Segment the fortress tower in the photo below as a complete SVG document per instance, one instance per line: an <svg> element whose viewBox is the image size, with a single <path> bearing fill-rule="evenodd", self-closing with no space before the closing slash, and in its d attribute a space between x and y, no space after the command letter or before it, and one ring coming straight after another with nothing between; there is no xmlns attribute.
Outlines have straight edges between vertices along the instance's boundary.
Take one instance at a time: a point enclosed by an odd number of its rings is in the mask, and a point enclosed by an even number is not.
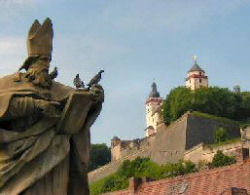
<svg viewBox="0 0 250 195"><path fill-rule="evenodd" d="M147 126L146 131L146 135L147 137L157 132L157 126L163 122L161 113L163 102L163 98L160 97L160 93L157 90L157 86L155 82L153 82L152 85L152 90L146 102L146 124Z"/></svg>
<svg viewBox="0 0 250 195"><path fill-rule="evenodd" d="M192 89L190 90L195 90L200 88L203 87L208 87L208 77L206 75L204 70L198 65L197 61L197 57L195 54L194 59L194 63L193 67L189 70L188 75L188 77L186 79L186 87Z"/></svg>

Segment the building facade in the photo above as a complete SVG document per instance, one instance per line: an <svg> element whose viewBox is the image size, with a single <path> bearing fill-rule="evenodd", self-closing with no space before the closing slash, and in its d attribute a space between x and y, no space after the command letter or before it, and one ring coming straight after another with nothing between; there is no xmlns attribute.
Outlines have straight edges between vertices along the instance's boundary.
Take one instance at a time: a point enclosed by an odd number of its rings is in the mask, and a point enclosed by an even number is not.
<svg viewBox="0 0 250 195"><path fill-rule="evenodd" d="M208 87L208 77L206 75L205 71L198 65L197 60L197 56L194 56L194 64L190 70L188 71L188 75L186 79L186 87L192 89L190 90L195 90L204 87Z"/></svg>
<svg viewBox="0 0 250 195"><path fill-rule="evenodd" d="M155 82L153 82L151 88L152 86L152 90L146 102L146 135L147 137L152 135L156 133L157 132L157 128L159 124L163 123L162 114L163 98L160 97L160 93L157 90L157 86Z"/></svg>

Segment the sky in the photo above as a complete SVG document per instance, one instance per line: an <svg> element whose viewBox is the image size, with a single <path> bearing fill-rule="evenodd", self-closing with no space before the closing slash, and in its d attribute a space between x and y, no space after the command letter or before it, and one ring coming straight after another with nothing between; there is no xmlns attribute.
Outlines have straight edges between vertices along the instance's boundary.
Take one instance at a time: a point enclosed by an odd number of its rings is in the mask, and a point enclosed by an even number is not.
<svg viewBox="0 0 250 195"><path fill-rule="evenodd" d="M214 86L226 87L232 89L234 85L240 85L242 90L250 90L250 0L170 0L70 0L0 0L0 76L13 73L19 68L27 56L26 41L27 33L33 21L37 18L42 23L48 16L52 19L54 31L54 38L53 59L51 63L51 70L57 65L59 74L56 80L69 86L73 86L72 82L77 72L86 83L101 69L105 70L101 83L105 90L105 100L102 112L91 130L91 137L92 143L105 143L109 145L112 137L117 136L124 139L144 138L146 125L145 118L145 102L150 92L152 81L156 81L161 96L165 98L171 89L185 84L187 72L193 64L193 55L197 53L198 63L206 72L209 78L209 85Z"/></svg>

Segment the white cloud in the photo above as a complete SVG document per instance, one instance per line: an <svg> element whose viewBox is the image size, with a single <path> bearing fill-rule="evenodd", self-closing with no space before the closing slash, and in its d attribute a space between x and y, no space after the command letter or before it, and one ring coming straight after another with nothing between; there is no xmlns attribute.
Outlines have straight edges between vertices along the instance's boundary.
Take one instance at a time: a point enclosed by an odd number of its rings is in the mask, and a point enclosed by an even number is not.
<svg viewBox="0 0 250 195"><path fill-rule="evenodd" d="M0 4L2 5L6 5L9 4L7 5L14 4L23 5L24 7L25 3L27 5L28 4L32 4L36 2L36 0L0 0Z"/></svg>
<svg viewBox="0 0 250 195"><path fill-rule="evenodd" d="M0 37L0 76L1 76L15 72L20 66L24 60L26 56L26 44L24 39L17 37L13 37L9 36L7 37Z"/></svg>

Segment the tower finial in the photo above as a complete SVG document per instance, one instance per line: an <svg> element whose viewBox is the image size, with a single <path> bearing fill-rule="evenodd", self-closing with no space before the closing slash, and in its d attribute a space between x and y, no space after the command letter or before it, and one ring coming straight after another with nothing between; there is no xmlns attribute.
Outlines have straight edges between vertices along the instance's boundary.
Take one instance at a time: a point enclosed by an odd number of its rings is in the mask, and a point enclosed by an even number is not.
<svg viewBox="0 0 250 195"><path fill-rule="evenodd" d="M197 64L197 54L195 54L193 58L194 59L194 63Z"/></svg>

